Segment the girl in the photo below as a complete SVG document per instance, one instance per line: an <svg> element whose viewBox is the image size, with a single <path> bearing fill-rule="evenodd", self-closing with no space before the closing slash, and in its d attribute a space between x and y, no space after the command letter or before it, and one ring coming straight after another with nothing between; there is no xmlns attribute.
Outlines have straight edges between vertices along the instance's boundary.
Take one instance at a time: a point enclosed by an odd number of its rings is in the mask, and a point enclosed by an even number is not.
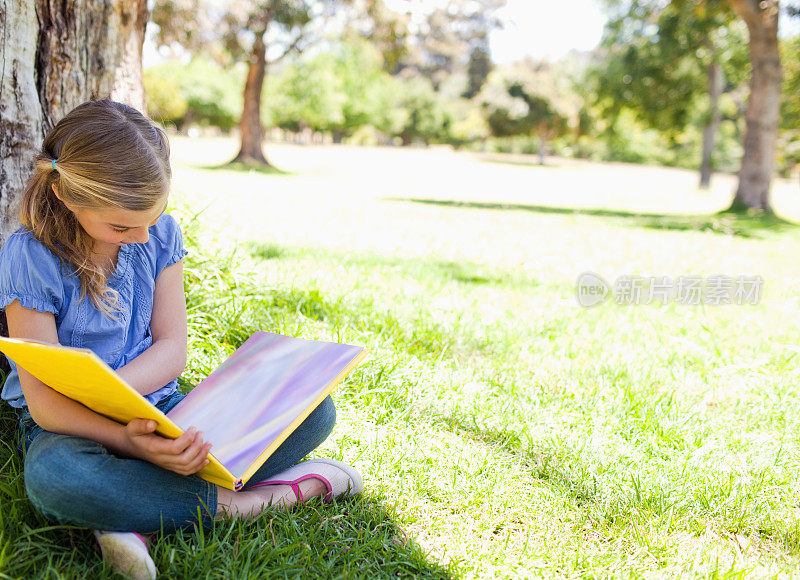
<svg viewBox="0 0 800 580"><path fill-rule="evenodd" d="M87 102L70 111L46 136L22 198L19 218L24 226L11 235L0 251L0 306L5 306L10 336L91 349L144 397L166 413L182 399L176 383L186 364L187 327L181 258L185 255L179 224L165 212L170 186L169 146L166 134L135 109L107 99ZM51 389L11 361L12 368L1 395L19 414L26 491L33 505L48 519L94 528L105 559L117 570L143 579L156 576L141 533L192 525L200 513L203 526L224 515L252 517L271 504L286 507L309 498L358 493L362 488L360 475L351 466L331 460L312 460L294 465L327 437L335 423L335 409L329 396L264 464L243 491L235 493L194 476L206 463L210 446L193 426L175 441L156 435L152 423L141 418L121 426Z"/></svg>

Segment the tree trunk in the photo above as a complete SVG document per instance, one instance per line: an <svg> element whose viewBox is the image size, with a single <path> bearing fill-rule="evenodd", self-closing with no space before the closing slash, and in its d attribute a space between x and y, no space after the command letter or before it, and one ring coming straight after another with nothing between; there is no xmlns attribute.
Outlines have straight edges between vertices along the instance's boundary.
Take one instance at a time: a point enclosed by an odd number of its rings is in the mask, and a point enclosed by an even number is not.
<svg viewBox="0 0 800 580"><path fill-rule="evenodd" d="M546 138L542 133L538 137L538 151L539 165L545 166L546 141L547 142Z"/></svg>
<svg viewBox="0 0 800 580"><path fill-rule="evenodd" d="M72 108L90 99L109 97L146 112L142 81L141 58L145 27L149 14L146 0L85 0L77 7L75 3L36 0L0 4L0 145L0 244L18 227L18 198L30 173L32 161L47 131Z"/></svg>
<svg viewBox="0 0 800 580"><path fill-rule="evenodd" d="M760 2L753 0L730 0L732 7L747 23L750 39L749 43L752 71L747 109L742 163L739 175L739 184L731 209L752 208L770 211L769 193L774 164L774 153L777 134L781 92L782 74L778 42L778 24L779 0L768 0Z"/></svg>
<svg viewBox="0 0 800 580"><path fill-rule="evenodd" d="M39 30L35 9L27 2L15 2L8 6L7 2L0 6L0 36L2 43L0 73L0 141L0 215L2 219L0 226L0 243L19 226L18 215L18 196L30 171L29 166L43 137L43 122L36 84L36 52Z"/></svg>
<svg viewBox="0 0 800 580"><path fill-rule="evenodd" d="M708 123L704 126L702 145L702 158L700 170L700 189L709 189L713 166L713 155L716 135L719 129L721 118L719 107L719 101L724 85L722 66L719 62L713 62L708 68L708 81L710 106Z"/></svg>
<svg viewBox="0 0 800 580"><path fill-rule="evenodd" d="M244 103L242 116L240 121L241 147L239 152L233 161L270 166L262 151L263 131L261 120L260 108L262 91L266 72L266 48L263 38L265 31L255 33L255 40L250 60L244 92Z"/></svg>

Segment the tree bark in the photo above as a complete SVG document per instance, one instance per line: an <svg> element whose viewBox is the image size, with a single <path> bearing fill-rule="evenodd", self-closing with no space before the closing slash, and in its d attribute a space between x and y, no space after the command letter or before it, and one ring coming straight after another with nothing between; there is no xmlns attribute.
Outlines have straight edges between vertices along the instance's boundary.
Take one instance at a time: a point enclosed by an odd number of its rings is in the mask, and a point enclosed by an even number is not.
<svg viewBox="0 0 800 580"><path fill-rule="evenodd" d="M18 196L30 171L30 165L37 147L43 138L43 122L36 84L36 61L38 26L35 8L27 2L14 3L9 6L6 2L0 6L0 118L0 224L0 242L4 241L18 226Z"/></svg>
<svg viewBox="0 0 800 580"><path fill-rule="evenodd" d="M775 142L777 137L782 79L783 75L779 56L778 33L779 0L729 0L736 13L745 20L748 27L750 39L749 43L752 71L747 109L742 163L739 175L739 184L731 209L750 208L770 211L769 194L774 165Z"/></svg>
<svg viewBox="0 0 800 580"><path fill-rule="evenodd" d="M700 170L700 179L699 188L704 189L709 189L713 168L713 156L715 140L721 121L721 115L719 107L719 102L724 86L724 78L721 64L713 61L708 70L708 81L710 106L708 123L704 126L702 145L702 158Z"/></svg>
<svg viewBox="0 0 800 580"><path fill-rule="evenodd" d="M263 132L260 108L261 98L266 70L266 48L263 38L265 30L260 32L256 32L254 45L252 50L244 92L244 103L242 116L240 122L241 146L239 152L233 161L270 166L262 150Z"/></svg>
<svg viewBox="0 0 800 580"><path fill-rule="evenodd" d="M146 23L149 17L146 0L85 0L78 6L71 2L26 1L2 3L0 9L0 244L18 227L18 198L31 171L33 158L45 135L59 119L77 105L90 99L108 97L128 104L146 113L142 81L141 58Z"/></svg>

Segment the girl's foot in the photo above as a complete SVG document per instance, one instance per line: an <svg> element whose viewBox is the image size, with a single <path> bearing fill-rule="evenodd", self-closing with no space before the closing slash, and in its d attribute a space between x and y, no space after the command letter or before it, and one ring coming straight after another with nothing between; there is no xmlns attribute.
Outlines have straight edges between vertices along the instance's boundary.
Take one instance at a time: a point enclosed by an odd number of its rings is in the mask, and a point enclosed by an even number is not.
<svg viewBox="0 0 800 580"><path fill-rule="evenodd" d="M101 549L104 561L108 563L114 571L118 572L133 580L155 580L157 573L156 567L148 551L146 538L136 532L114 532L94 530L94 534Z"/></svg>
<svg viewBox="0 0 800 580"><path fill-rule="evenodd" d="M273 476L268 480L251 485L241 492L232 492L223 489L219 489L217 518L227 514L254 517L270 506L274 506L279 509L288 507L315 497L321 497L326 502L337 496L345 494L354 495L360 492L363 488L361 476L355 469L345 463L328 459L315 459L298 464Z"/></svg>
<svg viewBox="0 0 800 580"><path fill-rule="evenodd" d="M329 502L334 497L346 494L352 496L362 491L363 485L361 476L354 468L345 463L330 459L320 458L311 460L301 463L273 476L268 480L251 485L248 490L259 487L280 485L289 487L294 494L284 494L284 498L290 505L301 502L314 497L322 497L324 502Z"/></svg>

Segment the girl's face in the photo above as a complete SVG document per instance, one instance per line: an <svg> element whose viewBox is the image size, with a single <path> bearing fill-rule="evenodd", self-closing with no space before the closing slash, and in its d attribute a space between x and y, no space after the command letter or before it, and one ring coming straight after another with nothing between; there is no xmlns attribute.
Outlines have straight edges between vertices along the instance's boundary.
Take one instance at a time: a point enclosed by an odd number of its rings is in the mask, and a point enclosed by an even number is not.
<svg viewBox="0 0 800 580"><path fill-rule="evenodd" d="M136 211L114 208L90 209L76 208L64 202L67 207L74 215L87 234L95 240L95 251L101 253L110 253L120 246L131 243L146 243L149 238L148 228L158 222L161 215L165 210L168 200L165 195L163 201L150 210ZM54 187L54 193L61 199Z"/></svg>

